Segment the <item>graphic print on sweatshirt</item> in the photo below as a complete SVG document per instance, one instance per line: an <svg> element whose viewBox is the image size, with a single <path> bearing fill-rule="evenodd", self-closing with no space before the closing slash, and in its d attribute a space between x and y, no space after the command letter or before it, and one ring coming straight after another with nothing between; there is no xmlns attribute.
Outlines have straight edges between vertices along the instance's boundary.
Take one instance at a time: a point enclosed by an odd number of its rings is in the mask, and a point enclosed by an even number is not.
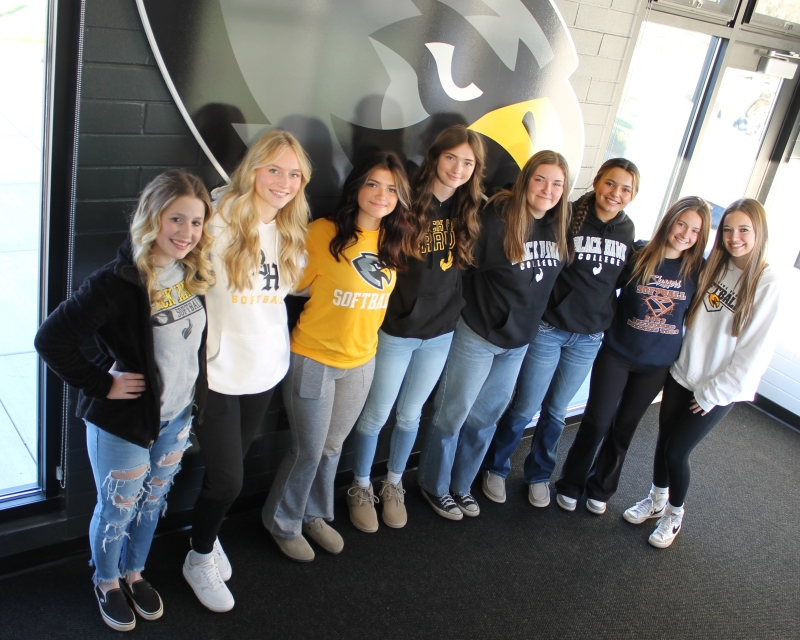
<svg viewBox="0 0 800 640"><path fill-rule="evenodd" d="M433 252L438 252L447 250L447 257L439 260L439 265L442 271L446 271L453 266L453 250L456 245L454 229L449 219L431 221L429 230L424 239L420 244L420 254L425 254Z"/></svg>
<svg viewBox="0 0 800 640"><path fill-rule="evenodd" d="M194 325L190 316L202 310L203 306L199 299L186 288L184 279L176 284L161 290L160 301L151 305L151 325L155 328L165 327L180 321L186 321L180 328L182 339L187 340L194 330Z"/></svg>
<svg viewBox="0 0 800 640"><path fill-rule="evenodd" d="M627 245L616 240L593 236L574 236L574 244L576 255L576 260L590 261L599 263L591 269L594 275L599 275L603 268L603 264L609 264L617 266L621 266L625 264L627 255Z"/></svg>
<svg viewBox="0 0 800 640"><path fill-rule="evenodd" d="M667 323L668 317L672 315L676 305L686 301L686 293L682 290L684 281L665 278L655 273L647 285L638 285L636 291L646 309L644 318L629 318L626 323L635 329L647 332L671 335L676 335L681 332L682 328L675 325Z"/></svg>
<svg viewBox="0 0 800 640"><path fill-rule="evenodd" d="M736 303L736 292L730 289L723 283L714 282L712 290L705 295L703 300L706 311L711 313L720 312L723 308L735 313Z"/></svg>
<svg viewBox="0 0 800 640"><path fill-rule="evenodd" d="M529 241L524 244L524 249L523 260L518 263L511 263L514 265L519 265L520 270L524 270L533 268L537 268L537 272L534 277L536 282L540 282L544 276L543 268L550 267L559 267L560 263L560 257L557 243L551 241L541 240Z"/></svg>
<svg viewBox="0 0 800 640"><path fill-rule="evenodd" d="M268 291L277 291L280 285L279 282L279 275L277 266L275 263L267 264L265 254L262 249L260 252L260 266L258 274L264 280L264 284L261 290Z"/></svg>

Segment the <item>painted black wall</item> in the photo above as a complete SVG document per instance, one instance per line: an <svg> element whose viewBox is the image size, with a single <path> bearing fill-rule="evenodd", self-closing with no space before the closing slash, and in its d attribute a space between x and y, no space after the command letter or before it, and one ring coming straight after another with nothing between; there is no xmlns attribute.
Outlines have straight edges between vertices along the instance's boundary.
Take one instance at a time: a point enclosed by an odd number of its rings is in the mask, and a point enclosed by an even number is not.
<svg viewBox="0 0 800 640"><path fill-rule="evenodd" d="M86 0L84 52L77 166L73 291L89 273L113 259L126 233L128 221L141 188L157 173L170 168L182 168L203 177L210 187L222 182L198 146L175 105L150 50L134 0ZM5 522L0 528L0 558L68 541L88 543L88 525L96 500L96 491L86 450L85 425L74 416L75 391L70 393L68 415L68 465L61 512ZM239 506L264 498L276 470L290 443L280 393L276 393L263 427L252 446L245 462L245 485ZM183 467L168 498L168 517L162 520L160 530L187 525L187 516L198 494L202 476L202 458L196 444L184 457ZM350 468L347 451L342 459L341 469ZM378 454L385 453L388 442L384 437Z"/></svg>

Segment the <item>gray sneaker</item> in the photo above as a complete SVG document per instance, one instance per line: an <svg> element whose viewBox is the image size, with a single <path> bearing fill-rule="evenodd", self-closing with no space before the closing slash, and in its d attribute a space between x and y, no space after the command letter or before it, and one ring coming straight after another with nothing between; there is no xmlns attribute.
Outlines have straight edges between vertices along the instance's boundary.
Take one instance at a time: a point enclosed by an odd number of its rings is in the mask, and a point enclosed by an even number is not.
<svg viewBox="0 0 800 640"><path fill-rule="evenodd" d="M587 510L596 515L601 515L605 513L607 506L606 502L593 499L587 499L586 504Z"/></svg>
<svg viewBox="0 0 800 640"><path fill-rule="evenodd" d="M495 503L505 503L506 499L505 478L486 470L483 475L482 490L485 496Z"/></svg>
<svg viewBox="0 0 800 640"><path fill-rule="evenodd" d="M547 507L550 503L550 499L549 482L540 482L529 485L529 502L536 507Z"/></svg>

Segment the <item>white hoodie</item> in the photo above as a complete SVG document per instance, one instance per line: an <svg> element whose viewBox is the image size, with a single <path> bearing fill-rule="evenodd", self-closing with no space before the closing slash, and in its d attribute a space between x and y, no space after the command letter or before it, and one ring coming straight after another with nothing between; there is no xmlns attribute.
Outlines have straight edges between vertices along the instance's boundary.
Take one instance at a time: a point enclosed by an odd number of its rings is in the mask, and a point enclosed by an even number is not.
<svg viewBox="0 0 800 640"><path fill-rule="evenodd" d="M715 406L724 406L733 402L753 400L761 377L770 363L777 340L776 322L779 296L779 283L776 275L768 266L758 282L751 320L738 337L731 336L739 281L743 272L730 262L723 278L704 294L703 303L686 333L678 360L672 366L670 372L677 382L694 393L695 398L704 411L709 411Z"/></svg>
<svg viewBox="0 0 800 640"><path fill-rule="evenodd" d="M261 255L260 266L251 280L251 285L246 291L235 291L228 288L228 277L220 256L230 241L227 225L220 215L215 215L211 223L211 230L215 237L211 253L211 259L217 280L215 285L206 295L208 322L207 350L208 356L208 385L211 390L228 395L256 394L274 387L287 373L289 361L289 337L284 299L293 285L277 274L278 238L276 223L259 224Z"/></svg>

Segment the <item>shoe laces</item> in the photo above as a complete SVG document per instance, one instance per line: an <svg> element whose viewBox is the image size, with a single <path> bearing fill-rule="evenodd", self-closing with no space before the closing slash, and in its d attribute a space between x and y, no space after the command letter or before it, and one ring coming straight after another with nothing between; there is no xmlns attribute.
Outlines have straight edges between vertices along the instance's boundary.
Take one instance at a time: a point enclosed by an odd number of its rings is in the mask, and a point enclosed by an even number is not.
<svg viewBox="0 0 800 640"><path fill-rule="evenodd" d="M458 494L458 498L465 506L477 503L470 493L466 493L464 494Z"/></svg>
<svg viewBox="0 0 800 640"><path fill-rule="evenodd" d="M224 581L222 579L217 565L216 558L213 557L196 566L201 572L212 590L216 591L220 586L224 585Z"/></svg>
<svg viewBox="0 0 800 640"><path fill-rule="evenodd" d="M439 499L441 507L445 510L449 510L455 508L457 508L457 504L453 498L450 494L446 494Z"/></svg>
<svg viewBox="0 0 800 640"><path fill-rule="evenodd" d="M357 497L360 505L366 502L372 502L377 504L379 500L371 490L371 486L365 487L355 485L350 487L347 492L348 496Z"/></svg>
<svg viewBox="0 0 800 640"><path fill-rule="evenodd" d="M400 503L404 503L404 495L406 492L400 485L400 483L394 484L384 481L383 486L379 494L387 502L395 499Z"/></svg>
<svg viewBox="0 0 800 640"><path fill-rule="evenodd" d="M664 538L673 535L673 529L677 521L679 524L682 519L682 515L674 514L670 512L665 514L659 518L656 529L653 535Z"/></svg>

